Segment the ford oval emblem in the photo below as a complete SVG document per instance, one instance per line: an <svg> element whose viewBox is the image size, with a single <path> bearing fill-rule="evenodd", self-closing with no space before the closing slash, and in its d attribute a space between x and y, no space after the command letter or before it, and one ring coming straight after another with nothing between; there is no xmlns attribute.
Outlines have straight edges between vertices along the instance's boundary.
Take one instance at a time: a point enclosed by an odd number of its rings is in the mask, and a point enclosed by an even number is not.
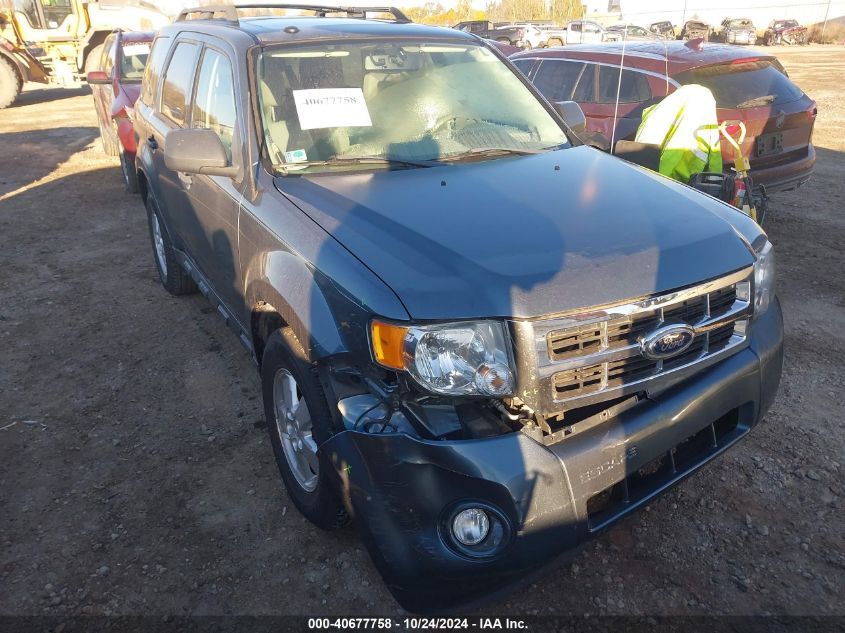
<svg viewBox="0 0 845 633"><path fill-rule="evenodd" d="M661 360L675 356L688 349L693 342L695 335L695 331L691 326L684 324L673 324L661 328L642 339L641 346L643 355L654 360Z"/></svg>

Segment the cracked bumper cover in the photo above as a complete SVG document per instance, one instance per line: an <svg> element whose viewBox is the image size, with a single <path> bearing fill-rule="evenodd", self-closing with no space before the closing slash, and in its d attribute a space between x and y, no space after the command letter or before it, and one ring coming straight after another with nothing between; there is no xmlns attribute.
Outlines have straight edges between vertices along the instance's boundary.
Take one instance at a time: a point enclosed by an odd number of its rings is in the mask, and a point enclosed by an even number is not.
<svg viewBox="0 0 845 633"><path fill-rule="evenodd" d="M424 441L405 435L379 435L348 431L335 435L321 447L321 458L331 465L340 494L356 520L372 558L398 603L412 611L444 610L471 602L502 588L539 567L557 555L575 547L613 521L591 529L587 511L588 499L634 472L681 441L703 429L730 411L739 410L738 428L732 439L643 497L627 505L614 521L636 509L722 452L757 424L771 405L779 384L782 364L782 316L777 301L754 323L749 347L682 384L593 429L546 448L521 432L487 439L458 441ZM451 550L439 532L445 509L463 501L476 501L498 507L511 525L511 539L499 556L475 561Z"/></svg>

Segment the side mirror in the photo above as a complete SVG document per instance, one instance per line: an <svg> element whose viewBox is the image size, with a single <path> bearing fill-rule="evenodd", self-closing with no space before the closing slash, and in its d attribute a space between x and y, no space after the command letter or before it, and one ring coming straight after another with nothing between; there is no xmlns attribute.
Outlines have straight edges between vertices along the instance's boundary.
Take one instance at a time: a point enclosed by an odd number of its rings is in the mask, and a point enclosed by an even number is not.
<svg viewBox="0 0 845 633"><path fill-rule="evenodd" d="M103 71L91 71L87 73L87 81L89 84L98 85L111 84L112 82L111 78L108 74Z"/></svg>
<svg viewBox="0 0 845 633"><path fill-rule="evenodd" d="M210 130L204 129L179 129L170 131L165 138L165 149L164 153L165 163L169 169L180 172L213 176L237 177L239 168L230 165L225 148L217 134Z"/></svg>
<svg viewBox="0 0 845 633"><path fill-rule="evenodd" d="M580 106L575 101L561 101L552 103L554 109L561 117L571 130L577 134L583 133L586 129L586 118Z"/></svg>

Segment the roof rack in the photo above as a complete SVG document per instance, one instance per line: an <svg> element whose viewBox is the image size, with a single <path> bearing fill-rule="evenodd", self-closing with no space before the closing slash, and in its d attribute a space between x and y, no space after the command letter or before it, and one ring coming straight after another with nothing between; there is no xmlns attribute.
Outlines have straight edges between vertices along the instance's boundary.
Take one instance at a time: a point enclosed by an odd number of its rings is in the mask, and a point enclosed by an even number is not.
<svg viewBox="0 0 845 633"><path fill-rule="evenodd" d="M221 19L234 24L239 24L238 11L250 9L285 9L314 11L317 17L325 17L329 14L344 13L350 18L366 19L367 13L383 13L392 15L396 23L408 23L413 22L399 9L392 6L380 6L350 7L315 4L282 3L266 4L244 4L240 4L198 7L182 10L175 21L185 21L193 19L206 20ZM199 17L190 17L195 15Z"/></svg>

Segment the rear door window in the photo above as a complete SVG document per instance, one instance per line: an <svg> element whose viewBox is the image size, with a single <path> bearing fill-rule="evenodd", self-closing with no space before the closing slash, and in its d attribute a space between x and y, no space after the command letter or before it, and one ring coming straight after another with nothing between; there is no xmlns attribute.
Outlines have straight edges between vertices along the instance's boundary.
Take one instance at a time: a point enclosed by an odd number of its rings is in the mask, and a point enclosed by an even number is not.
<svg viewBox="0 0 845 633"><path fill-rule="evenodd" d="M579 79L572 98L575 101L579 103L591 103L596 102L596 97L595 90L596 82L595 78L597 66L595 64L587 63Z"/></svg>
<svg viewBox="0 0 845 633"><path fill-rule="evenodd" d="M517 68L520 72L527 76L536 60L534 59L519 59L515 60L512 60L513 63Z"/></svg>
<svg viewBox="0 0 845 633"><path fill-rule="evenodd" d="M543 60L540 65L534 77L534 84L543 95L551 101L564 101L573 99L573 92L585 65L583 62L576 62L560 60Z"/></svg>
<svg viewBox="0 0 845 633"><path fill-rule="evenodd" d="M161 113L177 124L184 124L186 117L193 79L199 53L199 45L189 42L179 42L172 55L164 77L164 83L162 92Z"/></svg>
<svg viewBox="0 0 845 633"><path fill-rule="evenodd" d="M155 41L144 70L142 86L141 99L147 106L152 106L155 101L156 91L162 68L168 52L171 41L169 37L158 37Z"/></svg>
<svg viewBox="0 0 845 633"><path fill-rule="evenodd" d="M647 77L642 73L626 69L621 71L621 82L619 67L601 66L599 70L599 78L598 103L616 103L618 90L620 103L637 103L649 100L652 96Z"/></svg>
<svg viewBox="0 0 845 633"><path fill-rule="evenodd" d="M235 101L231 63L225 55L213 49L206 49L198 77L196 95L193 111L192 127L212 130L218 135L231 162L231 150L236 119Z"/></svg>
<svg viewBox="0 0 845 633"><path fill-rule="evenodd" d="M675 77L680 84L699 84L711 89L718 108L742 108L781 104L800 99L804 93L782 72L770 61L764 60L708 66L680 73Z"/></svg>

